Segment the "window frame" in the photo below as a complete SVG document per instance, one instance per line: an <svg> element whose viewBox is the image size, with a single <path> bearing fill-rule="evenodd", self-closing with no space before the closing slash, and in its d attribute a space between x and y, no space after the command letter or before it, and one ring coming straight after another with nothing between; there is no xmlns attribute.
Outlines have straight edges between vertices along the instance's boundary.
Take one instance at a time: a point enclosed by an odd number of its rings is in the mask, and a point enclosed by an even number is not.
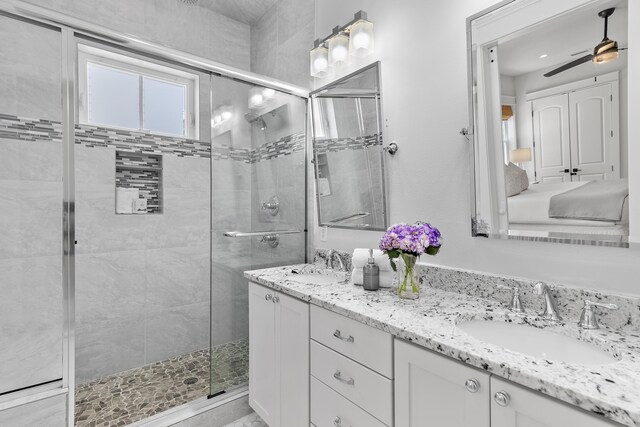
<svg viewBox="0 0 640 427"><path fill-rule="evenodd" d="M198 95L199 79L198 75L137 58L127 56L107 50L101 49L86 45L78 45L78 123L83 125L107 127L157 135L190 139L198 139L199 129L199 104ZM88 122L88 72L87 68L89 63L136 75L139 79L139 91L138 95L139 103L138 109L140 128L129 128L108 124ZM185 126L183 135L167 133L144 129L144 88L143 81L145 77L155 80L185 87Z"/></svg>

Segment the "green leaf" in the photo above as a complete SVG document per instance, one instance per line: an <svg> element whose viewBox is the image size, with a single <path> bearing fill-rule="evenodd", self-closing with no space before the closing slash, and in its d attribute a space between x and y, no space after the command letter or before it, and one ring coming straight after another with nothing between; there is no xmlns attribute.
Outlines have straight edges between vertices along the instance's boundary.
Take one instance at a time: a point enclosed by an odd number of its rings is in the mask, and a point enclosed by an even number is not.
<svg viewBox="0 0 640 427"><path fill-rule="evenodd" d="M396 249L392 250L386 251L386 253L389 258L390 264L394 272L397 271L397 267L395 262L394 259L399 257L400 255L400 251Z"/></svg>
<svg viewBox="0 0 640 427"><path fill-rule="evenodd" d="M426 253L433 256L437 255L440 249L440 247L429 246L426 250L425 253Z"/></svg>

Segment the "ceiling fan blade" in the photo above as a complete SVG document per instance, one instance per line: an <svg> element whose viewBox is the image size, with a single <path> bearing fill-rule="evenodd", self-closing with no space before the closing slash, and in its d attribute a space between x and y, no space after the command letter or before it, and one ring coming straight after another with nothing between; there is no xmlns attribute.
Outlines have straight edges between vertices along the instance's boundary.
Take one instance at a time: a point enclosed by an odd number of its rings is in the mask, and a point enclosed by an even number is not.
<svg viewBox="0 0 640 427"><path fill-rule="evenodd" d="M584 63L593 60L593 54L589 54L566 64L559 67L544 74L545 77L551 77L559 73Z"/></svg>

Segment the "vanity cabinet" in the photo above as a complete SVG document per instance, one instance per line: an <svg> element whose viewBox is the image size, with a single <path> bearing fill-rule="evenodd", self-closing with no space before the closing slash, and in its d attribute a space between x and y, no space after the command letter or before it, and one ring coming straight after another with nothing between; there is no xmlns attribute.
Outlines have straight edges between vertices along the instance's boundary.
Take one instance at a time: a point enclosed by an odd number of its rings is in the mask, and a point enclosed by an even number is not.
<svg viewBox="0 0 640 427"><path fill-rule="evenodd" d="M470 427L487 427L491 426L490 413L490 375L449 358L437 354L401 340L395 340L395 427Z"/></svg>
<svg viewBox="0 0 640 427"><path fill-rule="evenodd" d="M395 340L395 427L429 427L433 426L462 427L563 427L571 426L592 427L601 427L618 425L554 399L547 397L449 358L400 340Z"/></svg>
<svg viewBox="0 0 640 427"><path fill-rule="evenodd" d="M249 283L249 404L262 419L271 427L299 427L309 424L309 304L254 283Z"/></svg>

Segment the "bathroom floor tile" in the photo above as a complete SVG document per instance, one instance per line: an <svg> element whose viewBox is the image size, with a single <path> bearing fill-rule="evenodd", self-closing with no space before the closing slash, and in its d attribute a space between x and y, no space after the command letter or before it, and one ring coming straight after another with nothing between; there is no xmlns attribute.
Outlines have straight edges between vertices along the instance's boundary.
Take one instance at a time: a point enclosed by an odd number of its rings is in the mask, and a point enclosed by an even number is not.
<svg viewBox="0 0 640 427"><path fill-rule="evenodd" d="M209 350L202 350L169 359L102 378L76 387L75 426L80 427L106 427L127 425L207 395L212 392L227 390L248 382L248 339L240 340L220 345L212 348L211 369L210 371ZM260 426L264 424L231 424L235 426Z"/></svg>
<svg viewBox="0 0 640 427"><path fill-rule="evenodd" d="M252 413L224 426L225 427L268 427L266 423L255 413Z"/></svg>

